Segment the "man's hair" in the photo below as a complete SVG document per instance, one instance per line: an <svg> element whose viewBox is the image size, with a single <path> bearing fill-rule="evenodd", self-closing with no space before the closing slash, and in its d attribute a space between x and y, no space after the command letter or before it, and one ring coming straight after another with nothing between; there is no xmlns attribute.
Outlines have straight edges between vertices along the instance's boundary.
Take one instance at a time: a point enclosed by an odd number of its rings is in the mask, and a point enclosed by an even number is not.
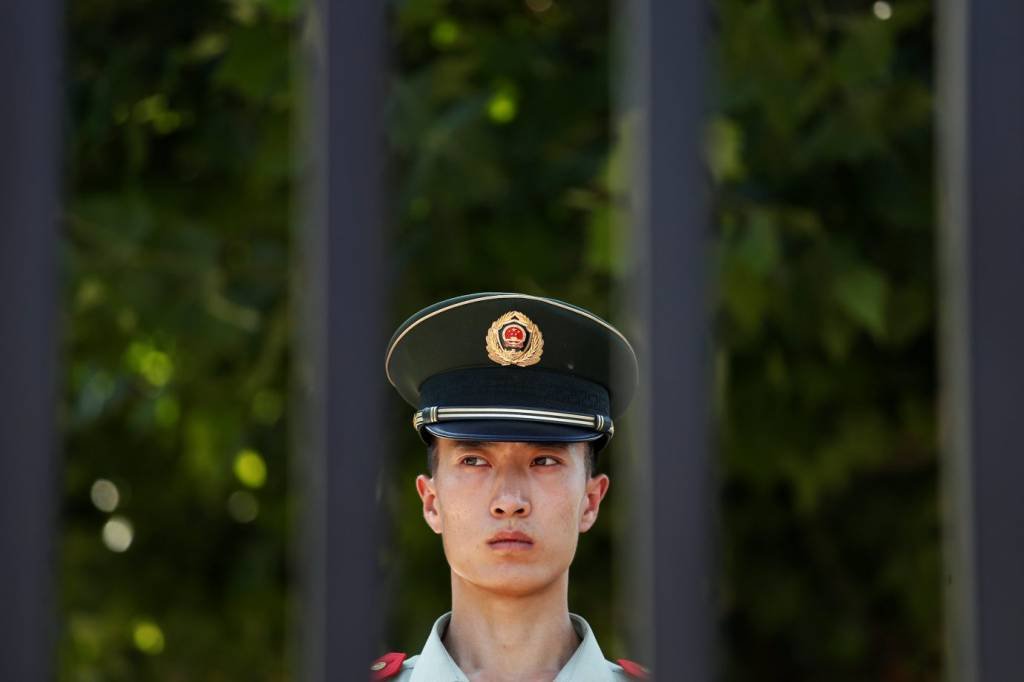
<svg viewBox="0 0 1024 682"><path fill-rule="evenodd" d="M586 449L585 456L585 468L588 479L598 474L597 465L598 452L594 441L586 441L584 444ZM437 439L433 437L428 437L427 446L427 467L429 475L432 477L436 474L438 461L437 448Z"/></svg>

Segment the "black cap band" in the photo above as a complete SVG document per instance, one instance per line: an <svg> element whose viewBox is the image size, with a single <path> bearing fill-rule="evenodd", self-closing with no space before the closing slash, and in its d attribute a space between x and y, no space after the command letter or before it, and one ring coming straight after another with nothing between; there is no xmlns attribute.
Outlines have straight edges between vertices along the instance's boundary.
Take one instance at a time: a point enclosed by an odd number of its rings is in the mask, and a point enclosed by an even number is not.
<svg viewBox="0 0 1024 682"><path fill-rule="evenodd" d="M615 431L609 413L609 394L603 386L583 378L560 372L536 368L504 367L476 368L450 371L428 378L420 388L421 408L414 414L413 425L418 430L444 423L441 429L446 433L459 434L466 430L465 437L474 438L483 424L492 422L519 423L529 431L515 430L515 437L533 440L550 440L610 438ZM489 426L484 430L494 435L503 429Z"/></svg>

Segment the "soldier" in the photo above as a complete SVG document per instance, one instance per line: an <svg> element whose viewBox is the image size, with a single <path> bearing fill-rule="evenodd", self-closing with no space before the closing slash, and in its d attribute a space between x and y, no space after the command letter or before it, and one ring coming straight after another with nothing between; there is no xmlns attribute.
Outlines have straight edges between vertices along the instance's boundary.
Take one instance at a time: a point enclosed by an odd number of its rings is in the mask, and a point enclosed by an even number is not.
<svg viewBox="0 0 1024 682"><path fill-rule="evenodd" d="M557 300L514 293L478 293L443 301L418 312L399 327L387 347L386 370L389 381L415 409L413 424L427 445L429 473L415 479L425 522L440 537L451 572L452 610L437 619L419 656L390 653L373 662L374 678L416 682L449 682L475 680L528 680L598 682L645 677L644 668L630 661L607 662L588 623L568 610L568 575L580 534L593 527L610 478L595 469L597 454L614 434L613 419L626 408L637 384L637 361L631 345L619 331L589 311Z"/></svg>

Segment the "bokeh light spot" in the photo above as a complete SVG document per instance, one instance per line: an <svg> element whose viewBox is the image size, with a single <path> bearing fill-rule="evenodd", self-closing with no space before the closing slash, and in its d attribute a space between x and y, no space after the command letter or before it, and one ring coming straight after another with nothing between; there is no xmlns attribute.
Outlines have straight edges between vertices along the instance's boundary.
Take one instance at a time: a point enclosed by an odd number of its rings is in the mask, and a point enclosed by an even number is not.
<svg viewBox="0 0 1024 682"><path fill-rule="evenodd" d="M892 16L892 7L889 2L879 0L874 3L873 8L873 12L876 17L881 20L889 20Z"/></svg>
<svg viewBox="0 0 1024 682"><path fill-rule="evenodd" d="M538 13L543 13L550 9L554 4L552 0L526 0L526 4L531 11Z"/></svg>
<svg viewBox="0 0 1024 682"><path fill-rule="evenodd" d="M158 134L167 134L174 131L180 127L184 120L182 114L169 108L166 95L162 93L157 93L136 102L133 111L133 116L139 123L150 123Z"/></svg>
<svg viewBox="0 0 1024 682"><path fill-rule="evenodd" d="M112 551L118 553L124 552L131 546L134 535L132 524L128 519L122 516L112 516L104 525L102 531L102 539L107 548Z"/></svg>
<svg viewBox="0 0 1024 682"><path fill-rule="evenodd" d="M162 629L154 622L150 620L140 620L135 622L132 632L133 642L138 649L143 652L150 655L155 655L160 653L164 650L165 642L165 638Z"/></svg>
<svg viewBox="0 0 1024 682"><path fill-rule="evenodd" d="M235 458L234 467L234 472L238 480L244 485L250 488L260 488L265 484L267 473L267 469L264 459L255 451L250 449L246 449L239 452Z"/></svg>
<svg viewBox="0 0 1024 682"><path fill-rule="evenodd" d="M493 94L488 104L488 115L491 120L497 123L503 124L511 121L516 117L518 109L518 104L514 93L509 89L503 89Z"/></svg>
<svg viewBox="0 0 1024 682"><path fill-rule="evenodd" d="M143 376L153 385L157 387L164 386L169 380L173 371L173 366L169 357L164 353L155 350L148 353L145 357L140 368Z"/></svg>
<svg viewBox="0 0 1024 682"><path fill-rule="evenodd" d="M140 342L133 342L126 352L126 358L128 365L154 387L162 387L168 383L173 374L174 368L173 362L168 354L158 350L146 343Z"/></svg>
<svg viewBox="0 0 1024 682"><path fill-rule="evenodd" d="M447 48L453 46L458 40L460 34L460 30L457 23L449 19L445 19L434 24L431 33L431 41L434 46L440 48Z"/></svg>
<svg viewBox="0 0 1024 682"><path fill-rule="evenodd" d="M200 36L195 40L190 49L191 56L196 59L202 60L218 56L226 50L228 43L226 36L221 33L207 33Z"/></svg>
<svg viewBox="0 0 1024 682"><path fill-rule="evenodd" d="M90 491L90 498L95 507L101 511L109 513L114 511L117 507L120 501L120 493L116 485L109 480L100 478L96 480L92 485Z"/></svg>
<svg viewBox="0 0 1024 682"><path fill-rule="evenodd" d="M234 520L240 523L249 523L257 518L259 511L259 504L255 496L251 493L247 491L236 491L229 496L227 503L227 508L230 515Z"/></svg>

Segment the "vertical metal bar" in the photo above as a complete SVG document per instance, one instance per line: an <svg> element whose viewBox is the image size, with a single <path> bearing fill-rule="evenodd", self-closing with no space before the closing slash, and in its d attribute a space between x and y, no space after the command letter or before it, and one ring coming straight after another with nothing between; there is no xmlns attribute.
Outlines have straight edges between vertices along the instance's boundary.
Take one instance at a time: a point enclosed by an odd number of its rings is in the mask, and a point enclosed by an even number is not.
<svg viewBox="0 0 1024 682"><path fill-rule="evenodd" d="M0 136L3 151L0 155L0 293L5 301L0 305L0 604L0 680L43 680L51 678L54 616L53 563L56 499L55 472L56 426L56 355L57 257L59 212L60 66L60 4L54 0L0 3Z"/></svg>
<svg viewBox="0 0 1024 682"><path fill-rule="evenodd" d="M943 417L946 428L946 475L951 531L948 542L950 576L948 634L952 651L948 678L959 682L1019 680L1020 651L1024 626L1024 497L1024 433L1021 422L1024 399L1024 302L1024 77L1024 4L989 0L945 0L940 7L940 100L939 115L942 164L940 182L943 205L944 367Z"/></svg>
<svg viewBox="0 0 1024 682"><path fill-rule="evenodd" d="M709 423L710 317L708 307L708 213L707 184L701 163L705 70L709 66L704 49L708 15L704 0L633 0L629 42L632 85L638 117L633 198L641 245L641 306L647 340L644 381L648 382L648 446L651 465L653 582L653 675L662 680L713 680L714 611L712 607L712 526L714 491Z"/></svg>
<svg viewBox="0 0 1024 682"><path fill-rule="evenodd" d="M300 378L309 391L306 530L309 548L307 552L304 679L313 682L366 679L376 651L382 612L377 574L377 548L382 528L377 511L381 460L387 453L382 436L383 376L386 305L383 259L384 222L382 200L384 146L383 105L385 90L385 2L316 2L317 39L312 78L312 118L310 148L315 172L315 187L305 253L305 301L308 356Z"/></svg>

